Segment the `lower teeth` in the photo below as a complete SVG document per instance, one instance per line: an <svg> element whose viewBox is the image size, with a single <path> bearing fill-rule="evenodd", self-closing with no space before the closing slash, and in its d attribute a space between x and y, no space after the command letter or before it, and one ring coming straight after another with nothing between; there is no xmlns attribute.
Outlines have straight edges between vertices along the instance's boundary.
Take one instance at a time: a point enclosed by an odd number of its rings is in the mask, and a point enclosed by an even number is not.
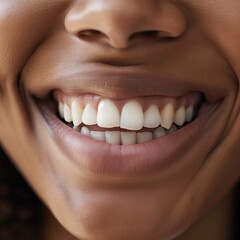
<svg viewBox="0 0 240 240"><path fill-rule="evenodd" d="M142 143L150 141L154 139L160 138L169 134L176 132L178 128L174 123L171 128L167 130L162 127L160 127L156 128L153 132L149 131L136 132L132 131L93 131L89 130L86 126L78 127L74 127L72 128L84 135L92 138L99 141L105 142L109 144L125 145L136 144Z"/></svg>

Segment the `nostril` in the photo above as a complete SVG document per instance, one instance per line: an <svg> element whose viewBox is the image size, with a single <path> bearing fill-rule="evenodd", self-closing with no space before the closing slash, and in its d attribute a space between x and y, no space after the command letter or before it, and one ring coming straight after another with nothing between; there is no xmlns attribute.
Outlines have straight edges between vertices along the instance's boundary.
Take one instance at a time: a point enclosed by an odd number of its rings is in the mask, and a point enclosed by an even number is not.
<svg viewBox="0 0 240 240"><path fill-rule="evenodd" d="M131 35L130 38L131 39L143 38L148 39L157 39L161 38L162 39L171 38L172 36L166 32L162 31L153 30L149 30L149 31L138 32Z"/></svg>
<svg viewBox="0 0 240 240"><path fill-rule="evenodd" d="M80 39L81 38L87 40L95 40L101 38L105 36L105 34L100 31L92 29L92 30L87 29L89 30L84 30L79 32L77 35Z"/></svg>
<svg viewBox="0 0 240 240"><path fill-rule="evenodd" d="M87 36L96 35L102 34L100 31L96 30L84 30L80 32L79 35Z"/></svg>
<svg viewBox="0 0 240 240"><path fill-rule="evenodd" d="M144 36L149 37L155 37L159 35L159 31L150 30L148 31L144 31L143 34Z"/></svg>

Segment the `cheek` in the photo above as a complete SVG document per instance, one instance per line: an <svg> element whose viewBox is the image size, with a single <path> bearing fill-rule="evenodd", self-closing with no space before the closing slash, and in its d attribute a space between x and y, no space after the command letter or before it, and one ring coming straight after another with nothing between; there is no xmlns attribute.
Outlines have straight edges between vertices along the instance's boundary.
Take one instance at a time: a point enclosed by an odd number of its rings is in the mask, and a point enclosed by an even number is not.
<svg viewBox="0 0 240 240"><path fill-rule="evenodd" d="M196 0L189 0L185 1L190 5L195 6L191 12L194 23L194 27L203 33L208 39L214 43L215 47L224 57L236 74L238 84L240 81L240 44L239 46L240 38L240 16L239 12L240 8L240 1L232 0L227 1L225 0L220 0L216 1L210 0L204 0L200 1Z"/></svg>
<svg viewBox="0 0 240 240"><path fill-rule="evenodd" d="M55 28L55 26L59 21L62 12L69 1L59 0L61 1L53 0L44 0L40 1L34 0L33 1L27 0L2 0L0 8L0 30L1 34L0 43L0 58L1 60L0 75L3 79L9 76L17 76L24 64L38 46Z"/></svg>
<svg viewBox="0 0 240 240"><path fill-rule="evenodd" d="M28 60L43 41L56 29L56 25L60 20L62 13L70 1L56 0L0 0L0 57L1 61L0 66L0 109L1 114L0 123L0 143L6 150L10 154L12 159L30 159L35 155L34 150L30 151L32 139L29 133L29 117L27 113L28 109L23 100L18 80L22 70ZM21 166L22 169L30 169L25 162L29 161L15 160L25 166Z"/></svg>
<svg viewBox="0 0 240 240"><path fill-rule="evenodd" d="M58 0L44 0L40 1L36 0L0 0L0 31L1 35L0 40L0 57L1 61L0 68L0 107L1 111L0 128L0 138L5 138L5 136L11 139L10 134L12 131L13 140L16 135L16 130L17 126L21 125L23 126L26 119L23 117L26 110L26 108L23 104L20 92L18 80L21 71L25 64L37 48L48 36L54 30L63 10L65 9L68 1ZM25 129L22 126L21 129Z"/></svg>

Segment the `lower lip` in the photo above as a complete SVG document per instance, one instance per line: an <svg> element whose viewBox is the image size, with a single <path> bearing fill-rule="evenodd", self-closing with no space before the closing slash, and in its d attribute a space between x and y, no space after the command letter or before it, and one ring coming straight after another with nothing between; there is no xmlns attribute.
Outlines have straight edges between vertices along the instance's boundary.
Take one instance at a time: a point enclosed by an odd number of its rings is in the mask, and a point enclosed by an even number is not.
<svg viewBox="0 0 240 240"><path fill-rule="evenodd" d="M192 144L196 138L200 138L209 128L216 115L214 112L218 109L219 103L211 104L204 103L201 107L198 117L191 123L173 133L160 138L142 144L126 145L112 145L102 142L96 140L81 134L65 124L53 113L46 104L38 102L38 104L42 113L50 128L51 133L60 149L65 153L69 160L73 162L77 168L84 169L99 175L110 176L126 176L154 174L154 173L159 172L177 162L180 154L186 152Z"/></svg>

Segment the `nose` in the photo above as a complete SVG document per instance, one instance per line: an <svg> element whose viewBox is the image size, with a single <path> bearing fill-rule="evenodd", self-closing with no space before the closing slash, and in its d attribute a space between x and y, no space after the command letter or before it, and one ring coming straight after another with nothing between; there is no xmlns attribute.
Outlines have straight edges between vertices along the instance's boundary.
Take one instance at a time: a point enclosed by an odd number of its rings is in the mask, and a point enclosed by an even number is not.
<svg viewBox="0 0 240 240"><path fill-rule="evenodd" d="M96 42L103 42L115 48L122 49L127 48L141 39L146 38L177 38L185 33L187 26L187 20L181 9L176 6L165 1L149 0L87 0L75 3L70 8L65 18L65 27L68 32L84 40Z"/></svg>

